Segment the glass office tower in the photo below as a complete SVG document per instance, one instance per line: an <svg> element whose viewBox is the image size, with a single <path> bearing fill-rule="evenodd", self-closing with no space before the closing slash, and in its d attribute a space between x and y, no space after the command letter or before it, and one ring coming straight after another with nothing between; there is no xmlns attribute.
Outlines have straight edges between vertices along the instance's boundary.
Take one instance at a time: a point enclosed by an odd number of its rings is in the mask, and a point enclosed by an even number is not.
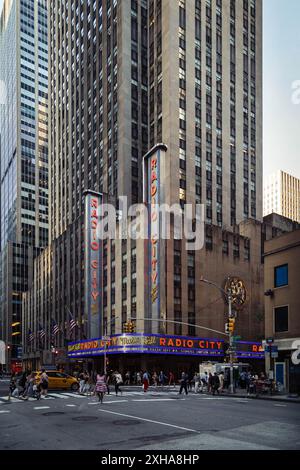
<svg viewBox="0 0 300 470"><path fill-rule="evenodd" d="M0 196L1 218L1 325L0 336L10 347L7 362L15 364L22 354L21 333L21 316L22 294L30 284L30 274L34 256L38 253L40 248L47 246L48 241L48 69L47 20L47 0L4 0L0 23L0 79L5 89L6 100L0 105L1 167Z"/></svg>

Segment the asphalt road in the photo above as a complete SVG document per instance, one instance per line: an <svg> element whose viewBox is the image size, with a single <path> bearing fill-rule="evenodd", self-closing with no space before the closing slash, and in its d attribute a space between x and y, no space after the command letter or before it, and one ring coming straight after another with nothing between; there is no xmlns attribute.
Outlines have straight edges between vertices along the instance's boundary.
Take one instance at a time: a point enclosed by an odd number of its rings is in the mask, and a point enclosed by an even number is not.
<svg viewBox="0 0 300 470"><path fill-rule="evenodd" d="M51 393L52 397L38 401L32 400L25 402L17 400L8 403L4 397L0 398L0 449L47 450L155 450L217 450L260 450L267 449L300 450L300 405L291 403L276 403L267 401L198 395L179 396L174 392L151 392L145 395L140 391L128 391L121 396L109 395L101 406L93 397L82 397L72 393Z"/></svg>

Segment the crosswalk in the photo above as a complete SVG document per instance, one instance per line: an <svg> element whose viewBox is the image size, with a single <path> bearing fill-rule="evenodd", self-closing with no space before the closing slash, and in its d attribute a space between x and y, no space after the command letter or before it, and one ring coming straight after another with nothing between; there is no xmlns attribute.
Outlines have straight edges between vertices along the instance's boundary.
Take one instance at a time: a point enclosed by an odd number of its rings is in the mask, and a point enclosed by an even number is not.
<svg viewBox="0 0 300 470"><path fill-rule="evenodd" d="M163 393L159 393L159 391L150 391L146 394L142 391L127 391L125 390L117 396L122 398L135 397L156 397L160 398L164 396L167 397L178 395L178 391L174 390L168 391L164 391ZM91 397L91 395L81 395L75 392L48 392L47 398L41 397L40 401L57 400L57 399L64 400L68 400L72 399L79 400L83 400ZM19 398L11 397L10 400L8 396L2 396L0 399L0 406L9 403L14 404L28 402L36 402L38 399L30 397L26 400ZM116 394L111 391L107 397L112 397L116 398Z"/></svg>

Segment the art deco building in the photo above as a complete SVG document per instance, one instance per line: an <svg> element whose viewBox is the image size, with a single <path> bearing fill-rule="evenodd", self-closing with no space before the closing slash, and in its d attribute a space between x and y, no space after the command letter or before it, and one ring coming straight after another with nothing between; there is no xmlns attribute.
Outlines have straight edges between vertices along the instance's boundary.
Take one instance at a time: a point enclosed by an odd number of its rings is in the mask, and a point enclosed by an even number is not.
<svg viewBox="0 0 300 470"><path fill-rule="evenodd" d="M10 353L7 360L14 365L22 357L21 322L22 292L26 291L32 279L33 258L41 248L48 245L48 58L47 35L47 0L4 0L0 22L0 80L2 85L4 98L0 106L0 153L1 169L0 192L1 220L0 228L1 242L0 272L1 276L0 286L1 290L0 307L0 336L7 344Z"/></svg>
<svg viewBox="0 0 300 470"><path fill-rule="evenodd" d="M104 199L118 206L118 196L128 196L128 205L143 201L143 157L158 141L168 145L164 163L164 201L170 204L205 203L206 249L200 253L186 253L184 242L169 241L166 245L166 255L164 295L165 314L172 320L200 323L206 302L198 285L199 274L206 274L221 282L216 272L206 271L205 257L212 257L212 266L218 259L212 254L219 246L216 242L223 230L235 239L235 263L224 266L222 282L229 272L234 275L234 266L240 255L246 264L250 262L248 234L239 239L237 226L245 219L253 219L253 225L262 219L262 152L261 148L262 102L262 2L258 0L241 1L229 0L153 0L55 1L49 5L49 35L51 182L51 248L41 256L50 257L50 262L39 261L36 271L46 264L53 267L49 295L50 309L44 309L42 315L52 316L63 328L70 310L81 326L86 324L84 268L84 191L92 190L103 194ZM109 324L108 333L119 333L128 318L136 319L139 331L154 330L143 321L148 300L145 285L148 269L144 254L144 244L129 239L122 242L107 240L103 247L103 318ZM224 304L217 315L212 315L208 323L224 328ZM33 290L25 298L26 318L32 318ZM168 325L168 333L188 334L180 325ZM64 331L57 336L60 347L64 346ZM79 327L72 339L82 337L83 328ZM232 246L230 241L224 235L224 245ZM260 276L258 272L254 283L259 286ZM259 256L255 255L250 261L256 262Z"/></svg>

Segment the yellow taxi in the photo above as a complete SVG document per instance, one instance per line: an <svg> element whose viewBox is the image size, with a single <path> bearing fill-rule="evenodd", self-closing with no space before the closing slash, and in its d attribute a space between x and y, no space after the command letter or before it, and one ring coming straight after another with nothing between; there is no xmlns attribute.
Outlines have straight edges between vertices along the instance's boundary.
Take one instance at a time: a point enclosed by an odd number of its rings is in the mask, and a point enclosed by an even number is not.
<svg viewBox="0 0 300 470"><path fill-rule="evenodd" d="M69 375L59 371L51 370L47 371L46 369L46 373L49 379L48 384L48 389L50 390L65 389L69 389L73 391L77 391L79 388L79 384L77 379ZM42 372L38 371L39 372L35 372L37 383L39 383Z"/></svg>

